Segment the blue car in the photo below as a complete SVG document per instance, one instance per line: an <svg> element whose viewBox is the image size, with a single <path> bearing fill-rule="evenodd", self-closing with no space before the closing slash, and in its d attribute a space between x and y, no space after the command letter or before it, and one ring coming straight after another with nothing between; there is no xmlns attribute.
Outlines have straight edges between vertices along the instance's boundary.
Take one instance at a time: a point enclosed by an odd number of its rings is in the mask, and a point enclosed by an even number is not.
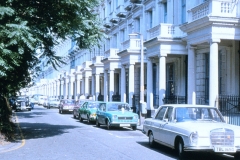
<svg viewBox="0 0 240 160"><path fill-rule="evenodd" d="M138 123L138 114L132 112L131 108L130 108L128 103L122 102L102 102L97 110L96 115L96 126L98 127L101 125L106 125L107 127L107 129L109 129L113 126L118 127L130 127L134 130L136 130Z"/></svg>

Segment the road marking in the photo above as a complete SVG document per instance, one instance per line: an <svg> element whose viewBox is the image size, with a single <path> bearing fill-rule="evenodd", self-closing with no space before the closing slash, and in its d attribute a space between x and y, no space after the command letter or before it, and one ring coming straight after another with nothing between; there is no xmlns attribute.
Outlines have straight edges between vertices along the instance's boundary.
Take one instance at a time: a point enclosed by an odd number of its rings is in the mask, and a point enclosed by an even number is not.
<svg viewBox="0 0 240 160"><path fill-rule="evenodd" d="M10 152L11 151L16 150L24 146L26 141L25 141L24 137L22 133L22 131L19 124L18 119L18 118L15 112L14 112L16 119L17 126L20 133L21 138L22 140L21 141L21 145L19 146L14 147L10 149L5 150L1 152L0 153Z"/></svg>

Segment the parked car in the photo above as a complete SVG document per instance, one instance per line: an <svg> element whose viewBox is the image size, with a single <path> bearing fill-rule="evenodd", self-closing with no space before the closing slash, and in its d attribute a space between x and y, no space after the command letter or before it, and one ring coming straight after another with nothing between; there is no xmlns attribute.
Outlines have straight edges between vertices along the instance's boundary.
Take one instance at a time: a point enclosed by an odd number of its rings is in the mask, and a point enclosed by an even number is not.
<svg viewBox="0 0 240 160"><path fill-rule="evenodd" d="M83 120L87 120L88 123L93 122L97 121L96 120L96 117L97 107L98 109L101 102L99 101L85 101L83 105L81 105L81 107L79 109L79 119L81 123Z"/></svg>
<svg viewBox="0 0 240 160"><path fill-rule="evenodd" d="M77 101L76 101L73 111L73 117L77 119L79 119L79 109L83 104L84 102L89 101L94 101L91 99L81 99Z"/></svg>
<svg viewBox="0 0 240 160"><path fill-rule="evenodd" d="M124 102L101 102L98 109L97 108L96 126L98 127L101 125L107 125L107 129L111 129L109 128L113 126L120 127L130 127L134 130L136 130L138 122L138 115L135 113L133 113L129 106L129 104Z"/></svg>
<svg viewBox="0 0 240 160"><path fill-rule="evenodd" d="M73 111L74 106L75 102L75 100L73 99L62 99L61 101L60 99L59 109L59 113L62 114L68 112L68 113L72 113Z"/></svg>
<svg viewBox="0 0 240 160"><path fill-rule="evenodd" d="M149 144L152 148L156 142L167 146L177 150L179 155L179 158L182 159L186 158L186 153L189 151L201 151L212 152L216 154L230 154L234 155L237 160L240 156L240 127L232 125L225 123L223 118L219 110L215 107L208 106L202 105L195 105L185 104L181 105L164 105L159 108L153 118L145 119L143 126L143 133L149 137Z"/></svg>
<svg viewBox="0 0 240 160"><path fill-rule="evenodd" d="M59 108L60 100L57 98L49 98L46 105L49 110L51 107L55 108Z"/></svg>
<svg viewBox="0 0 240 160"><path fill-rule="evenodd" d="M39 96L38 100L38 104L41 105L42 105L46 104L48 97L46 96Z"/></svg>
<svg viewBox="0 0 240 160"><path fill-rule="evenodd" d="M17 113L17 111L21 111L26 110L31 111L31 107L30 106L27 98L26 97L18 96L20 97L16 97L14 107L13 107Z"/></svg>

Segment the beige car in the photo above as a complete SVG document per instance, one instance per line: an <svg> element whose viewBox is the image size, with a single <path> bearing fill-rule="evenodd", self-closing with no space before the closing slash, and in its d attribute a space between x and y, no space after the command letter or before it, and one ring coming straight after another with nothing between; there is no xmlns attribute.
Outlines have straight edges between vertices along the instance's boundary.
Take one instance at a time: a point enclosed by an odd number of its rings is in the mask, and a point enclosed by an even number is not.
<svg viewBox="0 0 240 160"><path fill-rule="evenodd" d="M160 107L153 118L149 118L144 121L143 128L143 133L149 137L149 144L152 148L156 142L167 146L178 151L179 157L181 159L185 159L188 151L194 151L198 152L202 151L207 152L211 152L217 154L228 154L233 155L235 159L239 159L240 155L240 127L232 125L225 123L223 118L219 110L215 107L208 106L202 105L195 105L186 104L182 105L164 105Z"/></svg>

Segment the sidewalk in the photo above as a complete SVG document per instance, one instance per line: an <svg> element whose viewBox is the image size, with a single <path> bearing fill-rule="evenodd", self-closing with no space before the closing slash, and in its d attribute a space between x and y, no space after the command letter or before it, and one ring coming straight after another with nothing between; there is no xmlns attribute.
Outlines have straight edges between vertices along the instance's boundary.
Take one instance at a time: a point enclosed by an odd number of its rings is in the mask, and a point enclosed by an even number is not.
<svg viewBox="0 0 240 160"><path fill-rule="evenodd" d="M16 118L15 113L13 113L12 118L12 123L13 121L16 125L14 137L14 140L10 141L2 141L2 143L0 143L0 154L6 152L14 150L19 148L24 144L24 140L23 142L21 135L21 131L19 129L18 123Z"/></svg>

